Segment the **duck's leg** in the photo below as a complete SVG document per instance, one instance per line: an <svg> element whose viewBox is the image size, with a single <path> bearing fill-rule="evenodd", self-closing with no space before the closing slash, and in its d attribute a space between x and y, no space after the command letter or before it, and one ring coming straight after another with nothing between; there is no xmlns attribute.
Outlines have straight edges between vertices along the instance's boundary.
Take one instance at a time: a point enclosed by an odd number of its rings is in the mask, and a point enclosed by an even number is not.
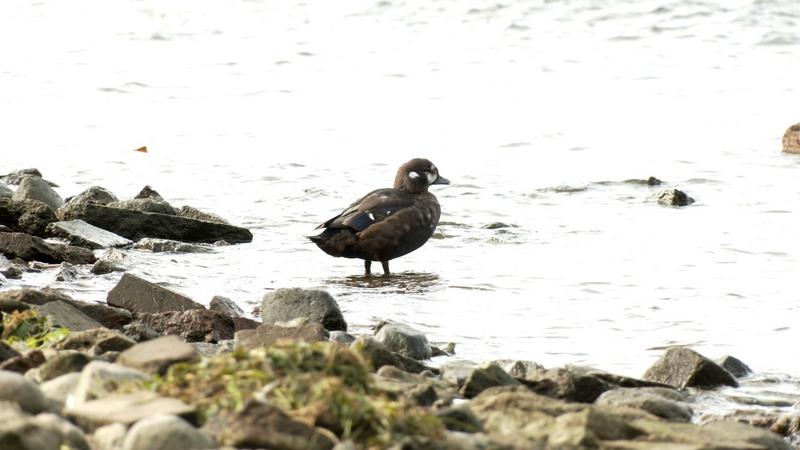
<svg viewBox="0 0 800 450"><path fill-rule="evenodd" d="M386 275L387 277L390 273L388 260L382 260L381 262L385 277Z"/></svg>
<svg viewBox="0 0 800 450"><path fill-rule="evenodd" d="M364 263L365 269L365 273L366 275L370 275L371 273L371 265L372 261L368 260L365 260Z"/></svg>

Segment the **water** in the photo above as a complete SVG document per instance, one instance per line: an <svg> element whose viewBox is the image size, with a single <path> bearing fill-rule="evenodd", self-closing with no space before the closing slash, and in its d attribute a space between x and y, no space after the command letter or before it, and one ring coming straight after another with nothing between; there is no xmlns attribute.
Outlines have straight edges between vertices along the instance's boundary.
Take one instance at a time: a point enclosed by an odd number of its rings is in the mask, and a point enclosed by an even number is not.
<svg viewBox="0 0 800 450"><path fill-rule="evenodd" d="M0 172L37 166L65 197L99 184L128 199L149 183L174 205L190 204L253 230L254 243L214 249L213 255L135 254L135 272L206 303L215 295L226 295L249 311L269 289L294 286L327 288L338 300L354 332L363 332L383 317L403 321L426 332L434 342L455 342L458 356L479 361L497 358L532 359L549 367L574 362L638 377L670 344L686 344L711 357L732 353L760 372L800 377L800 360L792 346L800 336L797 288L800 158L780 153L780 135L798 119L800 4L793 1L477 1L431 0L341 2L88 0L68 2L6 0L0 7L0 120L3 142ZM453 185L433 188L443 207L442 221L433 240L418 251L392 262L393 278L363 278L361 261L330 258L303 237L370 189L389 186L400 163L417 156L431 158ZM12 283L64 288L80 299L102 301L120 274L57 283L46 272ZM685 209L659 207L651 198L662 187L679 187L698 201ZM625 182L650 176L666 181L660 188ZM132 151L147 144L148 154Z"/></svg>

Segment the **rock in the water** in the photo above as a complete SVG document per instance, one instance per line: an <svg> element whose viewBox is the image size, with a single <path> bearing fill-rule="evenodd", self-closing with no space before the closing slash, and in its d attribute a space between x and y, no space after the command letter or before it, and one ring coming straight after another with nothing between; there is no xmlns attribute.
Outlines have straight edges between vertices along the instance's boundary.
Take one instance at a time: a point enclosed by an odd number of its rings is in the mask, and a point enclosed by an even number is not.
<svg viewBox="0 0 800 450"><path fill-rule="evenodd" d="M686 206L694 202L695 200L682 191L675 189L667 189L656 194L658 203L667 206Z"/></svg>
<svg viewBox="0 0 800 450"><path fill-rule="evenodd" d="M75 266L71 264L66 262L62 262L59 267L54 278L59 282L68 282L75 281L80 274L79 269Z"/></svg>
<svg viewBox="0 0 800 450"><path fill-rule="evenodd" d="M88 330L70 333L66 338L56 344L57 348L65 350L77 350L92 355L101 355L107 352L121 352L133 346L137 343L118 331L102 328L96 328Z"/></svg>
<svg viewBox="0 0 800 450"><path fill-rule="evenodd" d="M192 426L184 420L173 415L160 415L142 419L134 424L127 433L122 446L122 450L182 450L189 449L196 450L217 448L216 444L209 436Z"/></svg>
<svg viewBox="0 0 800 450"><path fill-rule="evenodd" d="M603 393L594 404L603 405L624 406L644 410L656 416L675 422L690 422L693 412L690 406L686 403L688 396L682 392L666 388L617 388Z"/></svg>
<svg viewBox="0 0 800 450"><path fill-rule="evenodd" d="M161 397L152 392L146 391L138 391L130 394L117 394L93 400L78 403L65 409L65 415L84 429L90 432L100 427L115 423L120 423L126 425L132 424L140 420L162 414L174 415L184 417L194 417L194 408L185 404L179 400L167 397Z"/></svg>
<svg viewBox="0 0 800 450"><path fill-rule="evenodd" d="M54 325L60 326L68 329L72 331L83 331L103 327L100 323L89 317L69 303L61 301L53 301L37 307L41 315L50 317Z"/></svg>
<svg viewBox="0 0 800 450"><path fill-rule="evenodd" d="M20 182L19 186L12 196L12 200L20 201L26 199L39 201L47 205L54 211L61 207L64 203L63 199L47 182L40 178L36 177L25 177Z"/></svg>
<svg viewBox="0 0 800 450"><path fill-rule="evenodd" d="M32 381L18 373L2 370L0 370L0 402L12 402L17 404L23 410L29 413L36 414L46 410L47 406L46 400L39 387Z"/></svg>
<svg viewBox="0 0 800 450"><path fill-rule="evenodd" d="M135 313L156 313L172 311L184 311L194 309L205 309L200 304L187 297L128 273L124 273L118 284L108 294L107 301L109 305L129 310Z"/></svg>
<svg viewBox="0 0 800 450"><path fill-rule="evenodd" d="M500 367L496 364L492 363L488 363L479 367L469 375L460 389L460 393L467 398L472 398L478 395L485 390L492 387L514 385L518 385L519 381L512 377Z"/></svg>
<svg viewBox="0 0 800 450"><path fill-rule="evenodd" d="M29 177L35 177L42 178L42 173L38 169L34 168L30 168L26 169L22 169L14 171L0 177L4 182L10 185L18 185L24 178Z"/></svg>
<svg viewBox="0 0 800 450"><path fill-rule="evenodd" d="M55 214L51 208L42 202L31 200L14 201L10 198L0 197L0 224L4 225L14 231L17 231L38 236L44 236L49 223L57 220Z"/></svg>
<svg viewBox="0 0 800 450"><path fill-rule="evenodd" d="M184 311L169 311L158 313L146 313L140 315L140 319L145 325L162 334L175 334L179 335L189 342L206 342L215 343L220 341L234 338L235 326L232 318L219 312L202 309L191 309Z"/></svg>
<svg viewBox="0 0 800 450"><path fill-rule="evenodd" d="M128 270L127 255L121 250L114 248L109 248L102 254L90 269L91 273L98 275L106 274L114 272L124 272Z"/></svg>
<svg viewBox="0 0 800 450"><path fill-rule="evenodd" d="M357 339L352 335L344 331L336 330L329 333L329 340L340 343L345 345L349 345Z"/></svg>
<svg viewBox="0 0 800 450"><path fill-rule="evenodd" d="M327 331L321 324L315 323L307 323L294 326L281 326L269 324L262 324L254 329L246 330L242 330L235 333L235 347L240 348L250 349L252 348L269 346L281 339L293 339L311 342L327 340L329 336Z"/></svg>
<svg viewBox="0 0 800 450"><path fill-rule="evenodd" d="M243 310L232 300L226 297L216 295L218 296L213 297L209 304L209 310L217 311L232 317L242 317L245 315Z"/></svg>
<svg viewBox="0 0 800 450"><path fill-rule="evenodd" d="M186 242L199 242L212 243L222 239L232 243L252 242L252 234L249 230L231 225L221 224L164 214L135 211L93 204L84 204L67 211L61 219L66 220L81 219L98 227L135 241L145 237L168 239Z"/></svg>
<svg viewBox="0 0 800 450"><path fill-rule="evenodd" d="M666 384L679 389L690 387L709 389L725 385L729 386L738 387L738 382L730 373L715 363L689 348L681 347L670 347L662 357L647 370L643 377L644 379Z"/></svg>
<svg viewBox="0 0 800 450"><path fill-rule="evenodd" d="M70 245L94 249L125 246L132 244L132 241L120 236L87 223L80 219L76 220L52 222L47 226L46 233L50 236L64 238L68 239Z"/></svg>
<svg viewBox="0 0 800 450"><path fill-rule="evenodd" d="M329 293L319 290L309 290L297 288L281 288L264 295L261 307L261 315L263 323L272 324L290 322L297 319L304 319L310 323L320 323L329 331L338 330L347 331L347 325L337 303Z"/></svg>
<svg viewBox="0 0 800 450"><path fill-rule="evenodd" d="M60 263L65 261L74 264L93 264L96 260L94 254L88 249L60 244L51 243L47 242L40 238L22 233L0 233L0 252L11 258L19 258L29 261L39 261L47 263Z"/></svg>
<svg viewBox="0 0 800 450"><path fill-rule="evenodd" d="M229 224L229 222L223 218L217 215L212 213L204 212L196 208L189 206L182 206L176 213L177 216L198 220L224 224Z"/></svg>
<svg viewBox="0 0 800 450"><path fill-rule="evenodd" d="M9 198L13 196L14 191L7 186L6 184L1 181L0 182L0 197L4 197Z"/></svg>
<svg viewBox="0 0 800 450"><path fill-rule="evenodd" d="M752 369L743 362L737 358L729 355L726 355L715 362L734 376L738 378L746 377L748 375L752 374Z"/></svg>
<svg viewBox="0 0 800 450"><path fill-rule="evenodd" d="M425 335L421 332L405 324L385 321L379 324L375 334L375 338L386 346L389 350L414 359L420 360L429 359L432 354L431 348Z"/></svg>
<svg viewBox="0 0 800 450"><path fill-rule="evenodd" d="M784 133L782 141L783 151L787 153L791 153L800 154L800 122L789 127Z"/></svg>
<svg viewBox="0 0 800 450"><path fill-rule="evenodd" d="M193 346L185 342L180 338L173 335L162 337L135 345L121 353L117 359L117 363L149 373L155 373L164 374L169 366L178 362L184 362L193 360L198 356L197 352Z"/></svg>
<svg viewBox="0 0 800 450"><path fill-rule="evenodd" d="M74 401L76 405L82 404L98 398L103 398L114 392L119 387L129 383L134 385L137 383L146 381L150 379L148 375L138 370L102 361L92 361L83 368L81 372L81 376L75 388Z"/></svg>
<svg viewBox="0 0 800 450"><path fill-rule="evenodd" d="M133 249L144 250L156 253L162 252L183 253L207 253L212 251L210 248L195 244L166 239L148 238L144 238L133 244Z"/></svg>

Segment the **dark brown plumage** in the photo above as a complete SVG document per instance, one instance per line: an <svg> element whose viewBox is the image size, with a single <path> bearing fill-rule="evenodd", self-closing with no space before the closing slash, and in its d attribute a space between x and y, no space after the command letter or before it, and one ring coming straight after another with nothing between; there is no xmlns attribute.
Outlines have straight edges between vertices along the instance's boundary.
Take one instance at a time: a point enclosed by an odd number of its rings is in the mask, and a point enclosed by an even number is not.
<svg viewBox="0 0 800 450"><path fill-rule="evenodd" d="M405 163L398 169L393 188L374 190L352 204L340 214L317 227L325 229L318 235L308 237L321 249L331 256L364 259L366 273L371 274L371 261L380 261L385 274L389 274L389 260L405 255L422 246L432 235L439 221L440 207L435 196L428 191L428 187L435 184L450 184L449 180L440 176L436 167L427 159L416 158Z"/></svg>

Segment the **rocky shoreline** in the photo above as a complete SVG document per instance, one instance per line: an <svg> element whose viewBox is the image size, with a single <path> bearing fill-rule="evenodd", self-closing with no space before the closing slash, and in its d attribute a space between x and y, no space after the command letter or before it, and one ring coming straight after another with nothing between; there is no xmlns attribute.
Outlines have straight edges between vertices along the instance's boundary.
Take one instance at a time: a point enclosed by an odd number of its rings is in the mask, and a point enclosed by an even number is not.
<svg viewBox="0 0 800 450"><path fill-rule="evenodd" d="M430 344L424 334L402 323L378 322L370 335L352 336L335 299L323 290L280 289L264 294L257 320L250 318L231 300L216 296L207 306L128 271L127 248L176 252L208 252L211 246L249 242L253 234L218 217L189 207L174 208L148 186L132 200L121 201L104 188L94 187L64 201L35 168L3 177L15 190L0 183L0 305L2 324L0 341L0 448L32 450L258 449L575 449L790 449L800 433L800 418L794 402L778 401L770 405L756 399L749 409L746 392L740 393L742 409L733 415L703 416L693 405L724 387L733 390L753 375L745 364L730 356L714 362L685 347L671 347L639 380L578 366L545 368L529 360L502 360L478 364L457 359L451 346L442 349ZM49 271L65 280L88 267L93 274L122 272L117 285L107 293L105 304L84 302L52 289L2 289L5 279L23 277L30 271ZM428 360L439 355L441 364L435 367Z"/></svg>

